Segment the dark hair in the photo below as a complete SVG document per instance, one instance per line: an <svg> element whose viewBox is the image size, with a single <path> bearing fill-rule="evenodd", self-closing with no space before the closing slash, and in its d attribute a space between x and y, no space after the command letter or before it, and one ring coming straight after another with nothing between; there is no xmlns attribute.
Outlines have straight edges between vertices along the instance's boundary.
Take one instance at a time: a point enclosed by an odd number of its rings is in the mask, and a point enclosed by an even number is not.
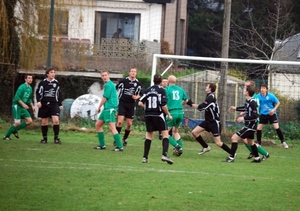
<svg viewBox="0 0 300 211"><path fill-rule="evenodd" d="M261 84L260 87L265 87L268 91L268 87L267 84Z"/></svg>
<svg viewBox="0 0 300 211"><path fill-rule="evenodd" d="M216 88L216 84L212 83L208 83L209 87L210 89L211 87L211 92L215 92Z"/></svg>
<svg viewBox="0 0 300 211"><path fill-rule="evenodd" d="M255 86L253 85L249 85L247 86L246 87L246 91L248 91L249 96L252 97L255 93Z"/></svg>
<svg viewBox="0 0 300 211"><path fill-rule="evenodd" d="M47 76L51 70L56 70L52 67L48 67L47 69L46 67L45 75Z"/></svg>
<svg viewBox="0 0 300 211"><path fill-rule="evenodd" d="M25 74L24 77L24 79L27 79L28 76L32 76L33 78L33 75L31 74Z"/></svg>
<svg viewBox="0 0 300 211"><path fill-rule="evenodd" d="M155 85L159 85L162 81L162 76L159 74L155 74L154 77L153 81Z"/></svg>

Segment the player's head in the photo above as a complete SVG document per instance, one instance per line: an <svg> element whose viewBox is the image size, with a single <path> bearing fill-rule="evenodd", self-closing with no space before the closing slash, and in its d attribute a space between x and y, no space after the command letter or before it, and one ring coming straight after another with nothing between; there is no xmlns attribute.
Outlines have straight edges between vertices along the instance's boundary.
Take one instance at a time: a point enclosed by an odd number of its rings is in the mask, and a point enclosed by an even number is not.
<svg viewBox="0 0 300 211"><path fill-rule="evenodd" d="M159 74L155 74L153 80L154 84L156 85L160 85L162 81L162 76Z"/></svg>
<svg viewBox="0 0 300 211"><path fill-rule="evenodd" d="M129 77L132 79L136 78L137 73L137 69L135 68L131 68L129 72Z"/></svg>
<svg viewBox="0 0 300 211"><path fill-rule="evenodd" d="M101 73L101 77L104 82L106 82L110 79L109 72L108 70L102 70Z"/></svg>
<svg viewBox="0 0 300 211"><path fill-rule="evenodd" d="M25 74L24 79L25 79L25 83L29 85L32 84L33 78L32 74Z"/></svg>
<svg viewBox="0 0 300 211"><path fill-rule="evenodd" d="M266 94L268 91L268 86L265 84L261 84L260 87L260 92L262 95L266 95Z"/></svg>
<svg viewBox="0 0 300 211"><path fill-rule="evenodd" d="M212 83L208 83L207 86L211 91L211 92L215 92L216 88L216 84Z"/></svg>
<svg viewBox="0 0 300 211"><path fill-rule="evenodd" d="M46 69L45 74L49 81L50 80L51 80L55 78L55 69L53 67L49 67L47 68Z"/></svg>
<svg viewBox="0 0 300 211"><path fill-rule="evenodd" d="M168 82L171 84L175 84L177 79L176 78L174 75L170 75L168 78Z"/></svg>
<svg viewBox="0 0 300 211"><path fill-rule="evenodd" d="M251 85L248 85L244 87L244 95L247 96L247 95L251 97L255 94L255 86Z"/></svg>
<svg viewBox="0 0 300 211"><path fill-rule="evenodd" d="M245 82L245 86L251 85L255 87L255 82L252 80L246 80Z"/></svg>
<svg viewBox="0 0 300 211"><path fill-rule="evenodd" d="M163 78L161 84L162 87L164 88L168 86L169 82L167 78Z"/></svg>
<svg viewBox="0 0 300 211"><path fill-rule="evenodd" d="M52 67L48 67L47 69L46 67L45 74L47 77L49 73L49 72L55 69Z"/></svg>

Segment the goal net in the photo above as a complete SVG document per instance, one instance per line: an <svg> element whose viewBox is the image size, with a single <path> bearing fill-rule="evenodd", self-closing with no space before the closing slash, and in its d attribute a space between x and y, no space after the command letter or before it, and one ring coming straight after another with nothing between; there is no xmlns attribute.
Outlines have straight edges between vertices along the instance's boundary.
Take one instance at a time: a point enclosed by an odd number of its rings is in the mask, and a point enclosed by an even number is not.
<svg viewBox="0 0 300 211"><path fill-rule="evenodd" d="M177 78L177 84L185 89L189 97L196 103L202 103L206 97L205 88L208 82L216 83L217 87L216 94L218 100L220 97L221 90L227 90L222 97L226 98L225 103L225 118L226 124L234 122L239 112L228 112L228 108L232 105L237 106L243 105L245 101L243 94L243 88L245 80L254 80L258 93L260 84L267 84L270 92L274 93L278 97L280 104L278 111L280 122L296 121L300 121L300 77L299 70L300 62L294 61L254 60L204 57L182 56L159 54L153 54L152 77L157 73L162 74L164 78L175 73L181 72L183 76ZM204 112L200 112L185 105L185 116L189 126L193 127L200 121L204 119ZM221 78L221 63L227 64L226 77ZM219 83L224 79L227 83ZM163 68L161 63L165 63Z"/></svg>

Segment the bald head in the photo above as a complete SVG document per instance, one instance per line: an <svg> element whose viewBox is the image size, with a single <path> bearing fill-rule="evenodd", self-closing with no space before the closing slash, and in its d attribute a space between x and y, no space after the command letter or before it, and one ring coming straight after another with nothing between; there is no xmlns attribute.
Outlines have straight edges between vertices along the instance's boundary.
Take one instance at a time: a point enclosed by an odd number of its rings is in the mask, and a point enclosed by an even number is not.
<svg viewBox="0 0 300 211"><path fill-rule="evenodd" d="M174 75L170 75L168 78L169 85L170 84L175 84L176 82L176 77Z"/></svg>

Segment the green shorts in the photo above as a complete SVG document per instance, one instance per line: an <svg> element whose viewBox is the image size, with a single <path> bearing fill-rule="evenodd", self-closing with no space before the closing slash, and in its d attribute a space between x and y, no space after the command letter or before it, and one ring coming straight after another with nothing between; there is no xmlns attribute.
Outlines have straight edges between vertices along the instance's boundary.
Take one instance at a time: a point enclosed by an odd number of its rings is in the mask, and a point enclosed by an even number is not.
<svg viewBox="0 0 300 211"><path fill-rule="evenodd" d="M12 107L12 112L14 120L19 120L27 118L31 118L31 116L27 109L26 109L19 105L15 104L13 104Z"/></svg>
<svg viewBox="0 0 300 211"><path fill-rule="evenodd" d="M112 122L116 122L116 109L112 108L111 109L107 109L102 111L98 119L99 120L101 120L105 122L106 123Z"/></svg>
<svg viewBox="0 0 300 211"><path fill-rule="evenodd" d="M167 123L168 127L179 127L181 125L184 118L184 114L181 113L181 114L176 113L174 114L171 113L173 119L171 120L170 121L167 117Z"/></svg>

